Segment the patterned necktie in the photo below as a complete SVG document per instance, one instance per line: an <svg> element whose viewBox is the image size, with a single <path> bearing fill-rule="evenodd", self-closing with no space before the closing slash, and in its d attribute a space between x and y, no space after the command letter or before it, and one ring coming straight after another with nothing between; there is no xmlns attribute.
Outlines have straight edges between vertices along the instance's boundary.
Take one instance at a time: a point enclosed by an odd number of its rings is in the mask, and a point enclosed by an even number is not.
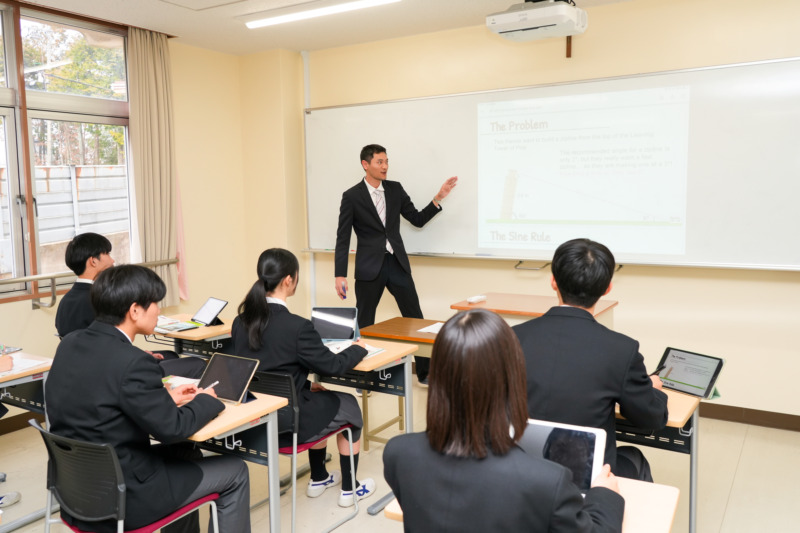
<svg viewBox="0 0 800 533"><path fill-rule="evenodd" d="M385 227L386 223L385 202L384 195L379 191L377 190L373 192L375 204L376 209L380 219ZM387 237L386 244L386 249L388 252L393 254L393 248L389 242Z"/></svg>
<svg viewBox="0 0 800 533"><path fill-rule="evenodd" d="M385 203L383 195L377 190L373 192L375 202L375 206L379 216L384 226L386 225Z"/></svg>

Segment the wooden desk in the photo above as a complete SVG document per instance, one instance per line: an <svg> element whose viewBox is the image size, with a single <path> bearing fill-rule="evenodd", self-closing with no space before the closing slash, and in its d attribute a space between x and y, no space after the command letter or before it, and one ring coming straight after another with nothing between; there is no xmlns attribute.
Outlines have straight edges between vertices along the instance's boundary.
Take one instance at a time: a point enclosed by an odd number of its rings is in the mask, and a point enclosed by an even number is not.
<svg viewBox="0 0 800 533"><path fill-rule="evenodd" d="M621 495L625 500L625 509L622 527L622 533L669 533L672 527L679 497L679 490L675 487L617 477ZM395 498L385 509L384 513L387 518L403 521L403 512L398 502Z"/></svg>
<svg viewBox="0 0 800 533"><path fill-rule="evenodd" d="M161 336L172 340L173 342L175 351L179 354L188 352L195 354L209 356L213 353L224 349L223 340L229 339L234 318L220 317L224 324L216 326L203 326L196 328L177 332L163 333L156 332L155 335ZM191 320L192 315L188 314L177 314L169 317L180 321L187 322ZM206 347L201 347L206 343L211 343Z"/></svg>
<svg viewBox="0 0 800 533"><path fill-rule="evenodd" d="M16 371L12 368L11 372L0 377L0 386L7 387L44 379L52 364L52 358L45 357L28 353L24 351L16 352L12 356L22 356L26 359L40 362L40 364L20 371Z"/></svg>
<svg viewBox="0 0 800 533"><path fill-rule="evenodd" d="M465 300L452 304L451 309L460 310L485 309L493 311L499 314L514 315L528 317L539 317L555 306L559 305L557 296L547 296L489 292L485 294L487 300L475 304L471 304ZM595 307L594 316L596 317L618 305L617 301L600 299Z"/></svg>
<svg viewBox="0 0 800 533"><path fill-rule="evenodd" d="M699 409L700 398L675 391L665 389L668 399L668 419L666 428L644 435L622 425L618 425L616 433L616 442L625 442L658 448L689 455L690 463L689 518L689 533L696 533L697 507L698 457ZM624 420L619 414L619 409L617 406L617 418Z"/></svg>
<svg viewBox="0 0 800 533"><path fill-rule="evenodd" d="M212 438L222 438L238 431L242 431L261 424L266 424L268 473L270 531L280 532L280 477L278 461L279 457L278 446L278 427L277 410L288 404L287 399L258 393L254 393L257 399L237 406L231 405L226 405L226 409L189 439L198 442L204 442Z"/></svg>
<svg viewBox="0 0 800 533"><path fill-rule="evenodd" d="M700 399L696 397L675 391L664 389L663 392L667 394L668 400L667 406L668 408L668 416L667 427L678 428L683 428L698 408ZM619 405L616 405L616 413L617 419L626 420L621 416Z"/></svg>
<svg viewBox="0 0 800 533"><path fill-rule="evenodd" d="M413 414L413 392L411 372L412 360L410 356L418 349L418 345L370 339L369 345L385 349L384 351L362 361L343 376L319 376L320 381L349 387L362 389L362 408L364 424L362 435L364 451L369 451L369 440L385 443L388 439L376 435L395 423L408 432L413 432L413 421L411 416L406 417L405 413ZM369 428L369 403L366 391L373 391L402 397L399 403L400 412L397 416L375 428ZM391 371L391 369L402 364L402 373Z"/></svg>
<svg viewBox="0 0 800 533"><path fill-rule="evenodd" d="M406 342L411 342L429 344L433 344L436 337L436 333L420 332L419 330L442 321L404 317L396 317L364 328L360 330L361 335L367 337L388 339Z"/></svg>
<svg viewBox="0 0 800 533"><path fill-rule="evenodd" d="M349 387L362 389L362 410L364 425L362 429L363 450L368 452L370 440L384 443L389 440L376 435L395 423L399 423L399 427L407 433L413 432L413 412L412 355L419 347L414 344L392 342L370 339L368 344L385 350L361 362L343 376L332 377L328 376L319 376L320 381ZM369 402L366 391L373 391L402 397L399 402L399 415L375 428L369 428ZM390 492L368 508L369 514L374 515L381 511L392 496ZM394 371L400 365L402 365L402 373Z"/></svg>
<svg viewBox="0 0 800 533"><path fill-rule="evenodd" d="M17 356L21 355L26 359L40 361L38 365L19 371L12 370L7 374L0 377L0 399L11 405L36 412L44 411L44 405L32 402L30 398L15 398L6 388L38 381L45 382L53 360L49 358L32 354L23 351L12 354ZM18 518L0 526L0 533L10 532L41 519L45 516L45 509L43 508Z"/></svg>

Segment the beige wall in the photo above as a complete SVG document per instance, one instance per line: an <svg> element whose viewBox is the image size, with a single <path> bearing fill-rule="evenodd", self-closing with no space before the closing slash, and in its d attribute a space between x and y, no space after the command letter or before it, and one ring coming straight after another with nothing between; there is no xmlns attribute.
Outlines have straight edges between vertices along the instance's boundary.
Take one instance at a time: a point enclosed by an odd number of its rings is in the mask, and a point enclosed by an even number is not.
<svg viewBox="0 0 800 533"><path fill-rule="evenodd" d="M302 129L302 62L297 52L271 51L239 57L172 43L176 144L186 237L186 254L190 299L170 311L193 312L210 294L229 301L229 317L254 280L257 255L266 247L281 246L295 251L303 264L300 291L290 304L294 311L306 315L312 299L321 304L334 304L332 255L318 255L312 277L307 256L299 251L306 246L305 180ZM800 33L793 27L800 18L800 1L772 0L769 9L753 9L751 0L638 0L590 9L590 30L573 40L573 59L564 58L564 39L524 43L507 43L481 26L310 53L310 95L312 107L501 88L800 55ZM611 297L621 302L615 313L615 328L640 340L650 367L667 345L725 357L729 362L720 382L724 404L800 415L792 390L794 376L800 374L800 350L794 333L800 323L800 272L782 272L626 266L617 274ZM513 262L411 258L424 313L430 318L448 318L450 303L487 290L550 295L549 272L515 271ZM53 310L31 311L30 301L0 305L0 340L45 355L55 352ZM381 320L398 314L389 295L377 314ZM341 191L321 190L313 194L328 194L336 202Z"/></svg>
<svg viewBox="0 0 800 533"><path fill-rule="evenodd" d="M589 31L573 39L573 57L567 60L563 38L519 44L502 40L481 26L310 53L310 107L317 107L540 84L795 56L800 55L800 35L794 23L800 19L800 2L785 0L770 2L770 9L753 9L752 2L744 0L638 0L590 9ZM784 272L627 266L616 275L610 297L621 302L615 311L614 328L640 340L648 366L653 367L667 345L727 358L727 364L719 383L722 404L800 415L800 407L793 392L794 378L800 371L800 350L795 332L800 322L800 272ZM513 270L514 262L412 258L412 267L426 317L446 319L452 313L449 304L488 290L550 295L550 271L524 272ZM316 260L319 304L333 304L333 257L321 253ZM388 292L379 310L378 320L399 314Z"/></svg>

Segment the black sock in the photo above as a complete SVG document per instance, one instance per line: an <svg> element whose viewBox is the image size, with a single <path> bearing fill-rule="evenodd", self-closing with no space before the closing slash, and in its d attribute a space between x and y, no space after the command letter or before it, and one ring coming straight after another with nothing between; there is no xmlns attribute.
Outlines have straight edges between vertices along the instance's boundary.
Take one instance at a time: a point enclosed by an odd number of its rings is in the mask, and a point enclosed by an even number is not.
<svg viewBox="0 0 800 533"><path fill-rule="evenodd" d="M340 464L342 475L342 490L347 491L353 491L351 477L350 456L344 455L340 455ZM353 456L353 463L357 473L359 454L355 453ZM359 485L358 479L356 480L357 487Z"/></svg>
<svg viewBox="0 0 800 533"><path fill-rule="evenodd" d="M317 449L311 448L308 450L309 458L309 463L311 471L311 481L324 481L330 476L326 468L325 461L327 450L326 448Z"/></svg>

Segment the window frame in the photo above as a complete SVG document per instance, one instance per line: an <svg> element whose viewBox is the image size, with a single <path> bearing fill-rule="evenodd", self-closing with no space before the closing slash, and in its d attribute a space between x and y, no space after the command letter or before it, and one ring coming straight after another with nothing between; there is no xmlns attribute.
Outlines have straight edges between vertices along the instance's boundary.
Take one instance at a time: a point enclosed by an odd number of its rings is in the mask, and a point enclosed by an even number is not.
<svg viewBox="0 0 800 533"><path fill-rule="evenodd" d="M13 165L17 173L13 188L9 170L9 192L14 189L14 197L24 199L24 205L19 201L12 202L11 211L14 226L19 232L12 237L16 271L13 279L41 275L41 267L38 217L35 204L36 200L33 140L30 125L32 119L39 119L117 125L124 126L127 172L130 234L133 239L135 216L135 192L129 142L129 92L124 101L85 96L44 92L25 89L22 68L18 66L22 59L21 19L26 18L112 34L122 38L125 61L125 76L127 86L129 77L127 27L92 20L86 17L67 15L52 9L23 4L13 0L0 0L3 34L3 49L5 53L6 87L0 87L0 106L3 116L11 115L13 123L13 143L7 134L9 168ZM49 280L0 284L0 302L36 299L48 295L40 293L40 288L49 291ZM56 285L67 284L71 278L59 278Z"/></svg>

